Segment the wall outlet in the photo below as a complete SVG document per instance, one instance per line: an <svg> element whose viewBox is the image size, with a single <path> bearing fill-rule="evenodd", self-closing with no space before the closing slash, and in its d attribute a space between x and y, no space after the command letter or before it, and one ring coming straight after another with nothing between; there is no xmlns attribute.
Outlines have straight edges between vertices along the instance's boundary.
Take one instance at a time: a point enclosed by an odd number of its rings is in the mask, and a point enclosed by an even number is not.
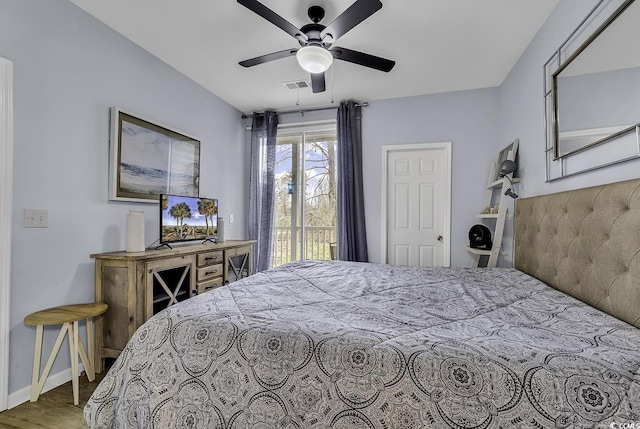
<svg viewBox="0 0 640 429"><path fill-rule="evenodd" d="M24 215L23 226L26 228L48 228L48 211L43 209L28 209L24 208Z"/></svg>
<svg viewBox="0 0 640 429"><path fill-rule="evenodd" d="M233 214L229 214L229 222L230 224L234 223L234 216Z"/></svg>

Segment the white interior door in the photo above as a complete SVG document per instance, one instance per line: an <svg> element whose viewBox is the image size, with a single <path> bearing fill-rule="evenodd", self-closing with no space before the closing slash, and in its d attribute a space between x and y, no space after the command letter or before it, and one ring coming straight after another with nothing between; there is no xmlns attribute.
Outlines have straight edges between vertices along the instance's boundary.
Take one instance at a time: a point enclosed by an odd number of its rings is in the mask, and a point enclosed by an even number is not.
<svg viewBox="0 0 640 429"><path fill-rule="evenodd" d="M0 412L8 407L9 330L9 306L10 273L11 231L13 156L13 135L12 62L0 57L0 235L2 239L0 243Z"/></svg>
<svg viewBox="0 0 640 429"><path fill-rule="evenodd" d="M422 266L450 266L451 150L451 143L442 143L389 146L383 146L384 173L383 200L384 225L383 238L383 255L386 263L397 265Z"/></svg>

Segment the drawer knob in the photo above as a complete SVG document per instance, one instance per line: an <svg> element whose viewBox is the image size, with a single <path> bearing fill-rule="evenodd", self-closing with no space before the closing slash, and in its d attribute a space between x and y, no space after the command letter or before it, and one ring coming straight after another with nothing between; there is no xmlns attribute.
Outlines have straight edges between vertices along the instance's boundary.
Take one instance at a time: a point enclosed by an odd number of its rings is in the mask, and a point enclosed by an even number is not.
<svg viewBox="0 0 640 429"><path fill-rule="evenodd" d="M209 275L217 273L217 270L214 270L212 271L207 272L204 274Z"/></svg>
<svg viewBox="0 0 640 429"><path fill-rule="evenodd" d="M216 260L217 258L217 256L214 256L210 257L206 257L205 260Z"/></svg>

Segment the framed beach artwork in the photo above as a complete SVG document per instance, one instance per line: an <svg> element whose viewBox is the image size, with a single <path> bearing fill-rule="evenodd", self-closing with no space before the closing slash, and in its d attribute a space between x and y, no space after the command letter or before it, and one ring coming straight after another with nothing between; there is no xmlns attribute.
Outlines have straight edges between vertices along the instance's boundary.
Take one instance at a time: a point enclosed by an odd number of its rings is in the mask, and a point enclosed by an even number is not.
<svg viewBox="0 0 640 429"><path fill-rule="evenodd" d="M115 107L111 107L111 118L109 200L159 203L159 194L167 194L199 197L200 140L196 138Z"/></svg>

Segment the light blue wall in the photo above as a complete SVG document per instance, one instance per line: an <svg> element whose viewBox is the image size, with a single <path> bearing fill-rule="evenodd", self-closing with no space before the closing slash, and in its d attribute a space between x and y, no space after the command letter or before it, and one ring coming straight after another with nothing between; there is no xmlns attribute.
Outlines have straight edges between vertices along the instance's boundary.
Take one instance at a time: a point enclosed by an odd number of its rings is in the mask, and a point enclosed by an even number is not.
<svg viewBox="0 0 640 429"><path fill-rule="evenodd" d="M146 240L149 245L158 237L157 205L108 202L109 107L118 106L201 139L201 193L219 198L221 215L235 214L235 224L227 224L227 238L246 238L247 188L247 156L239 111L118 34L66 0L3 0L0 13L0 55L14 62L14 169L9 380L9 394L30 385L35 329L24 325L23 318L31 312L57 305L94 301L94 263L88 254L123 249L125 244L125 217L130 208L145 210ZM49 227L45 229L27 229L22 227L23 208L48 209ZM52 375L70 367L67 345L62 350L52 370ZM47 354L53 344L55 333L47 329L44 349Z"/></svg>
<svg viewBox="0 0 640 429"><path fill-rule="evenodd" d="M505 142L516 138L520 138L520 167L522 182L518 188L519 194L526 197L602 184L639 177L640 161L633 161L545 184L545 158L544 154L545 140L543 92L543 66L547 61L596 4L596 0L561 0L501 86L500 91L499 141Z"/></svg>
<svg viewBox="0 0 640 429"><path fill-rule="evenodd" d="M453 141L453 183L451 255L452 266L469 266L470 258L463 248L468 240L467 235L469 227L478 221L474 216L480 208L489 165L496 161L499 151L516 138L520 140L519 159L519 174L523 181L514 188L521 197L531 196L590 186L638 177L640 160L545 184L545 139L543 91L543 66L555 51L596 4L596 0L560 0L558 5L507 77L499 88L378 101L372 101L363 114L363 127L367 229L370 260L381 261L381 146L387 144L417 143ZM499 266L511 266L513 231L511 220L507 220L503 242L507 256L499 258ZM509 200L511 212L514 203Z"/></svg>
<svg viewBox="0 0 640 429"><path fill-rule="evenodd" d="M517 187L517 191L521 197L529 197L635 178L639 177L640 164L638 160L551 182L545 184L545 139L543 89L543 66L595 5L597 0L560 0L557 6L500 87L499 141L506 142L516 138L520 139L519 159L522 181ZM505 242L510 253L512 234L512 230L508 229ZM499 262L504 265L504 261Z"/></svg>
<svg viewBox="0 0 640 429"><path fill-rule="evenodd" d="M453 192L451 214L451 266L470 266L472 257L463 247L468 244L468 229L478 221L475 215L480 212L490 165L497 161L498 153L494 148L498 146L498 88L483 89L371 102L363 112L362 126L365 204L369 258L373 263L382 261L381 237L382 233L382 145L452 142L452 188Z"/></svg>

